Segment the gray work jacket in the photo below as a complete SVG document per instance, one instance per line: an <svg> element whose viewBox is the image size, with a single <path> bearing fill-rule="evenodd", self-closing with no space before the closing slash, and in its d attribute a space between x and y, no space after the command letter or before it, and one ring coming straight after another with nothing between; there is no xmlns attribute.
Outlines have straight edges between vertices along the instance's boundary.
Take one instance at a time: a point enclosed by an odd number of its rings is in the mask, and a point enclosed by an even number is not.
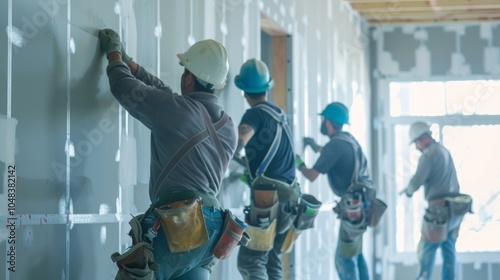
<svg viewBox="0 0 500 280"><path fill-rule="evenodd" d="M114 61L107 68L111 92L122 106L132 115L151 130L150 188L149 189L150 197L153 202L169 191L181 189L198 191L216 196L219 192L221 182L227 168L222 162L215 146L209 137L188 152L170 174L157 191L153 189L156 181L166 164L186 141L206 128L201 111L188 98L201 102L208 111L213 123L222 117L223 109L218 103L218 98L214 94L205 92L194 92L184 96L176 94L159 79L148 72L141 65L134 77L126 64L121 61ZM227 162L233 157L237 142L237 134L234 122L230 119L218 132Z"/></svg>

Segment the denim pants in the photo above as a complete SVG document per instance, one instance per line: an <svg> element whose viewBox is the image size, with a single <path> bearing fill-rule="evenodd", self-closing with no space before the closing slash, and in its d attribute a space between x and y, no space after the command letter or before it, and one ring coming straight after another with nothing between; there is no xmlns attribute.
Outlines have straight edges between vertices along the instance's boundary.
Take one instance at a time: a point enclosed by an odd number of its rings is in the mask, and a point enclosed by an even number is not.
<svg viewBox="0 0 500 280"><path fill-rule="evenodd" d="M273 248L269 251L256 251L243 246L240 247L237 261L238 269L244 280L283 280L283 272L281 258L281 249L288 231L284 232L286 233L276 235L274 241Z"/></svg>
<svg viewBox="0 0 500 280"><path fill-rule="evenodd" d="M209 280L211 269L218 261L212 254L212 249L216 242L222 227L223 221L221 211L211 207L203 206L203 214L209 238L203 245L190 251L175 253L170 252L162 228L159 228L157 236L153 242L153 253L155 261L160 266L159 270L154 273L157 280L169 280L167 279L183 280L204 279ZM143 234L147 232L153 225L155 220L155 216L151 211L141 223Z"/></svg>
<svg viewBox="0 0 500 280"><path fill-rule="evenodd" d="M437 243L428 243L421 239L419 244L420 266L419 274L417 280L430 280L431 278L434 266L436 252L439 247L441 250L443 259L442 280L451 280L455 279L456 250L455 249L456 240L458 236L458 232L462 217L451 217L448 222L447 238L443 242Z"/></svg>
<svg viewBox="0 0 500 280"><path fill-rule="evenodd" d="M340 243L340 239L339 237L335 258L335 266L337 270L340 280L369 280L368 268L366 262L362 253L361 253L349 258L344 258L342 255ZM362 236L358 237L362 239Z"/></svg>

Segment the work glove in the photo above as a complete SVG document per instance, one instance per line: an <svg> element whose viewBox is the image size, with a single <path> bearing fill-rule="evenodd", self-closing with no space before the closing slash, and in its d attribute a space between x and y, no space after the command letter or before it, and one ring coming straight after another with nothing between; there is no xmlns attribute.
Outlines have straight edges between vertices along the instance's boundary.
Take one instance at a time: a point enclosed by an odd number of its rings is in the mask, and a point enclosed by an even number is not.
<svg viewBox="0 0 500 280"><path fill-rule="evenodd" d="M243 175L242 175L239 177L240 181L246 184L247 185L249 185L249 179L247 175L245 174Z"/></svg>
<svg viewBox="0 0 500 280"><path fill-rule="evenodd" d="M314 139L309 137L304 137L303 140L304 150L307 146L311 146L311 147L315 152L319 150L320 146L316 143Z"/></svg>
<svg viewBox="0 0 500 280"><path fill-rule="evenodd" d="M99 31L99 37L102 51L103 51L108 55L112 52L117 52L121 53L122 47L122 46L119 34L115 31L111 29L103 29Z"/></svg>
<svg viewBox="0 0 500 280"><path fill-rule="evenodd" d="M305 164L299 155L296 154L295 157L295 164L297 169L300 169L301 166L305 165Z"/></svg>
<svg viewBox="0 0 500 280"><path fill-rule="evenodd" d="M121 57L123 62L127 64L134 59L132 57L128 56L126 52L125 51L125 47L123 43L121 43Z"/></svg>

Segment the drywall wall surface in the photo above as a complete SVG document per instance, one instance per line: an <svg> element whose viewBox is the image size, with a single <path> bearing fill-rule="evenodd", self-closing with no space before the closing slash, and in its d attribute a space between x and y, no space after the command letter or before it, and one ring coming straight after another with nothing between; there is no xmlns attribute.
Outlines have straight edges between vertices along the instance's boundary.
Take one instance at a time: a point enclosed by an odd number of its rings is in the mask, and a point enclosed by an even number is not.
<svg viewBox="0 0 500 280"><path fill-rule="evenodd" d="M169 1L151 0L88 1L66 0L0 0L0 27L7 32L0 32L0 121L17 123L8 150L2 149L1 160L12 154L12 160L2 161L0 217L5 224L9 218L15 218L15 230L0 228L0 260L2 264L2 279L112 279L118 268L109 259L112 253L125 251L131 242L128 236L130 215L144 212L150 204L148 195L150 150L150 131L123 110L111 95L106 74L107 61L100 49L97 33L102 28L112 28L121 34L128 55L179 93L183 68L178 64L177 53L183 52L196 41L211 38L223 43L227 49L230 68L226 87L215 94L237 124L248 105L233 81L244 61L261 55L261 14L271 20L292 38L293 112L286 112L293 117L296 152L302 154L308 165L313 165L318 155L302 148L302 136L315 137L321 145L328 140L319 133L321 119L316 115L331 101L342 101L350 108L355 116L348 128L369 152L368 111L364 106L370 102L370 89L368 76L366 24L343 2L334 1L266 0L204 0ZM303 233L296 245L294 279L337 279L333 263L338 222L330 211L334 198L325 177L311 184L299 176L303 191L320 197L325 205L315 229ZM239 179L240 167L232 165L221 189L220 201L242 218L242 207L249 203L248 189ZM212 274L212 279L241 279L236 267L236 250L228 260L221 261ZM4 205L8 205L8 165L16 167L16 205L12 217ZM10 246L7 242L11 233L16 242L15 255L15 272L9 272ZM370 237L365 242L368 261L370 257Z"/></svg>
<svg viewBox="0 0 500 280"><path fill-rule="evenodd" d="M498 75L500 71L500 43L498 39L500 24L494 22L486 23L461 23L395 26L374 26L374 34L373 39L377 45L377 52L372 54L378 58L378 63L372 67L381 77L396 78L414 77L425 78L447 75L461 77L473 75Z"/></svg>

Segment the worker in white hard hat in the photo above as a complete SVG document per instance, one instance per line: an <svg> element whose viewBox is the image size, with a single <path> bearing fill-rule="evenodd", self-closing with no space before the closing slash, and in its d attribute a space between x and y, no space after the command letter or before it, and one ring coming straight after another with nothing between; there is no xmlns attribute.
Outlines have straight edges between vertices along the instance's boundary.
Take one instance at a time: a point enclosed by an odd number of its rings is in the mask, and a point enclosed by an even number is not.
<svg viewBox="0 0 500 280"><path fill-rule="evenodd" d="M236 130L232 120L218 103L218 99L213 91L224 87L228 70L228 62L225 47L213 40L198 41L185 52L177 55L180 65L185 68L180 81L181 95L176 94L158 78L148 72L125 53L118 33L109 29L103 29L99 34L102 49L106 54L109 64L107 68L111 92L120 104L134 117L151 130L151 158L149 194L152 204L145 214L134 218L130 221L133 246L123 254L116 253L111 256L119 269L116 279L209 279L211 268L217 262L217 258L225 258L236 244L225 233L241 238L246 224L236 219L226 211L222 210L217 198L222 180L237 145ZM230 229L223 230L223 224L236 224Z"/></svg>
<svg viewBox="0 0 500 280"><path fill-rule="evenodd" d="M267 92L274 85L266 64L258 59L249 59L241 66L240 73L236 76L234 81L237 87L244 92L244 96L251 108L247 110L243 116L238 128L239 134L238 146L236 156L244 147L248 177L247 181L251 189L251 204L246 211L246 221L249 225L247 230L252 238L249 244L240 248L238 256L238 269L244 279L260 279L279 280L283 279L283 274L281 260L283 243L294 217L290 213L298 201L299 189L295 175L293 141L286 115L280 108L267 100Z"/></svg>
<svg viewBox="0 0 500 280"><path fill-rule="evenodd" d="M309 146L320 155L314 166L307 167L298 154L296 158L296 165L298 169L309 181L314 182L320 174L326 174L331 188L334 194L342 199L333 210L340 220L340 226L334 262L340 280L368 280L369 276L367 264L362 251L363 235L369 224L367 212L365 211L374 199L375 192L372 186L372 179L369 173L367 160L357 140L349 133L343 130L344 125L349 123L349 109L341 102L332 102L319 114L322 118L320 132L331 140L324 146L318 145L314 139L308 137L304 138L304 148Z"/></svg>
<svg viewBox="0 0 500 280"><path fill-rule="evenodd" d="M423 184L425 198L428 203L422 226L422 234L418 249L420 268L417 279L427 280L431 279L437 249L441 248L443 260L442 279L447 280L455 279L455 269L456 257L455 246L461 221L465 212L470 211L470 205L461 212L453 211L454 199L460 196L459 192L460 188L454 163L450 152L442 145L433 139L429 124L422 122L416 122L411 124L409 132L410 144L415 143L416 148L422 152L416 171L408 185L401 193L411 197Z"/></svg>

